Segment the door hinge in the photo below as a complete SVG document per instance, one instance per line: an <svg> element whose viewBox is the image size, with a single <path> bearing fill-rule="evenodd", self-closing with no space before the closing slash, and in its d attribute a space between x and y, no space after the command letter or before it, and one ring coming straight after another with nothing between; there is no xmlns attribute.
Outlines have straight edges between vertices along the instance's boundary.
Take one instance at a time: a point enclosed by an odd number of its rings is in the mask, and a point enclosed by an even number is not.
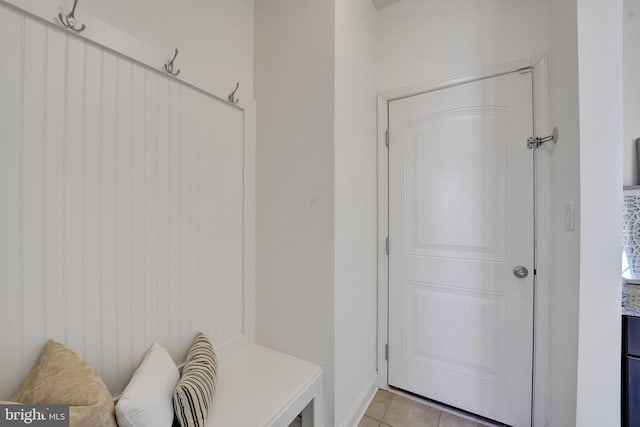
<svg viewBox="0 0 640 427"><path fill-rule="evenodd" d="M390 145L390 135L389 130L386 130L385 135L385 143L388 148Z"/></svg>
<svg viewBox="0 0 640 427"><path fill-rule="evenodd" d="M385 250L387 255L391 254L390 253L389 246L389 238L388 236L386 237Z"/></svg>
<svg viewBox="0 0 640 427"><path fill-rule="evenodd" d="M388 361L389 359L389 344L386 344L385 347L385 360Z"/></svg>

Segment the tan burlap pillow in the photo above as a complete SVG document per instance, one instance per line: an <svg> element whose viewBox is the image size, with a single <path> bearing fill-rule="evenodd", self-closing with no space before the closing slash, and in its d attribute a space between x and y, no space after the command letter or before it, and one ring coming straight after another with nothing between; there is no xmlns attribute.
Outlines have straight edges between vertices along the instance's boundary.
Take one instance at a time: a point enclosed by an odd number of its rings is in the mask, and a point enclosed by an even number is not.
<svg viewBox="0 0 640 427"><path fill-rule="evenodd" d="M113 401L110 393L100 377L87 365L80 358L75 352L56 342L49 339L39 360L15 394L14 400L19 402L33 404L70 404L70 427L116 427Z"/></svg>

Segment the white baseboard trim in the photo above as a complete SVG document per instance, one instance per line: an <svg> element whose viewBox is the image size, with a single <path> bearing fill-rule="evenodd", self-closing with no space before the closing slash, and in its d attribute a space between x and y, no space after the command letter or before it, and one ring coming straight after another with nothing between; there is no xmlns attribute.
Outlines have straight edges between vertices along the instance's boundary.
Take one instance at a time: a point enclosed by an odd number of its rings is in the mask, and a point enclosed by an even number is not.
<svg viewBox="0 0 640 427"><path fill-rule="evenodd" d="M372 376L370 380L353 407L348 413L347 417L345 417L345 421L338 425L342 427L356 427L364 415L368 407L372 401L378 389L378 381L377 374Z"/></svg>

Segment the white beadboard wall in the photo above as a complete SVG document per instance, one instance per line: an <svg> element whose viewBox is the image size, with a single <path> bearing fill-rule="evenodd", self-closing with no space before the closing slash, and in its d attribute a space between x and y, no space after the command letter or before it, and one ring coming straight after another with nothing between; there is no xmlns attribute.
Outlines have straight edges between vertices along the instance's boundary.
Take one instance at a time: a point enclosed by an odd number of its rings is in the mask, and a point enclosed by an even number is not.
<svg viewBox="0 0 640 427"><path fill-rule="evenodd" d="M79 353L103 378L113 394L121 392L148 346L155 340L168 349L176 362L180 364L193 337L199 330L209 334L220 348L241 338L245 332L244 239L244 111L113 52L0 3L0 247L0 400L9 397L32 367L47 339L60 341Z"/></svg>

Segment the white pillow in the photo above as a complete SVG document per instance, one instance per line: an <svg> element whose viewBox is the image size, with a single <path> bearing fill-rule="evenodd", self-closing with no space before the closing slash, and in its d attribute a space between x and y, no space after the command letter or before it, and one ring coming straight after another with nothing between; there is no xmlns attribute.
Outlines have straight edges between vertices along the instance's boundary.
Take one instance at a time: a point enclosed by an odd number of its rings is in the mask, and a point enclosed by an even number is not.
<svg viewBox="0 0 640 427"><path fill-rule="evenodd" d="M117 403L115 410L119 427L171 427L174 417L173 404L172 399L174 390L179 380L179 371L169 353L156 342L146 353L142 362L133 375Z"/></svg>

